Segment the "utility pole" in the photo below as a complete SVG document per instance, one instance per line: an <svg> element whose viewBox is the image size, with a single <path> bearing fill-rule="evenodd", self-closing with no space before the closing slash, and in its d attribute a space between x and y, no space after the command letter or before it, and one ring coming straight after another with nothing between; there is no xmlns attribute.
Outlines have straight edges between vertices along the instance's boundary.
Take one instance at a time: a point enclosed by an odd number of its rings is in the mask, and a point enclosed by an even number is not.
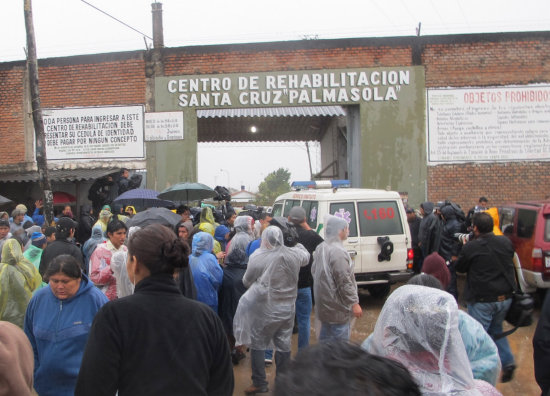
<svg viewBox="0 0 550 396"><path fill-rule="evenodd" d="M28 70L32 112L36 146L36 157L40 187L43 192L43 204L45 220L45 224L50 225L53 220L53 195L48 174L46 151L45 143L44 126L42 116L39 86L38 66L32 12L32 5L31 0L24 0L24 14L26 31L27 47L27 70Z"/></svg>

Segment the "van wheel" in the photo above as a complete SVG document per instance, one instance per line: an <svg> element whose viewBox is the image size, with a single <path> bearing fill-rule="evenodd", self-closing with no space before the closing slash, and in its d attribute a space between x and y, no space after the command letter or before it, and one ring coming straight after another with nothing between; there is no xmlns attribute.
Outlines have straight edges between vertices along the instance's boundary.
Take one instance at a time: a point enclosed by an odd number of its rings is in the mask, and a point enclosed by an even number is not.
<svg viewBox="0 0 550 396"><path fill-rule="evenodd" d="M384 283L386 284L379 284L371 285L367 286L367 291L368 289L370 295L374 298L381 298L379 299L385 298L388 296L391 287L389 283Z"/></svg>

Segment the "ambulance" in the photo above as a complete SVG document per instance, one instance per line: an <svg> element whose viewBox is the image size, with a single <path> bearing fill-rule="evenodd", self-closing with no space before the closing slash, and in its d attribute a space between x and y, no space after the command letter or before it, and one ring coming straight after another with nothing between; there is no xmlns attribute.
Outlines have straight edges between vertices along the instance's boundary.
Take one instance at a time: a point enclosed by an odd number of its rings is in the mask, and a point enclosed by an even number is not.
<svg viewBox="0 0 550 396"><path fill-rule="evenodd" d="M322 181L298 181L291 184L292 191L281 195L275 201L272 208L272 216L288 216L290 209L295 206L302 206L305 210L309 226L324 238L324 216L330 214L345 219L349 225L349 237L343 244L353 260L354 272L358 286L367 288L371 296L383 298L389 293L391 284L400 281L406 281L412 276L413 252L411 246L411 237L403 202L398 192L382 190L350 188L349 180L326 180Z"/></svg>

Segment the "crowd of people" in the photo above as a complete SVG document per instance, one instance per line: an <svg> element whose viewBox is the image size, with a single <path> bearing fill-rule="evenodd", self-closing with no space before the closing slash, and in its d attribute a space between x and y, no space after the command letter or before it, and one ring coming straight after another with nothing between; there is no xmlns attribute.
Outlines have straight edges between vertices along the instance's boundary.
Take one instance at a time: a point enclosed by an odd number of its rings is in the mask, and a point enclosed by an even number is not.
<svg viewBox="0 0 550 396"><path fill-rule="evenodd" d="M419 216L409 207L407 211L417 255L414 269L419 274L390 294L371 334L360 347L350 343L352 322L363 315L351 259L343 244L349 233L347 220L329 215L324 220L324 239L308 226L305 209L293 206L286 217L273 217L264 211L253 217L227 210L224 217L207 205L198 210L182 205L176 211L182 218L172 228L159 224L127 228L126 221L136 213L135 207L126 208L126 216L106 205L100 207L97 222L88 206L80 212L86 224L76 223L67 209L58 215L53 234L50 227L28 222L22 207L13 210L11 220L0 217L0 340L17 349L19 355L5 375L19 370L17 379L8 381L8 394L30 394L34 390L40 395L127 395L177 394L232 395L234 387L233 367L250 353L252 383L244 392L250 395L270 392L265 367L274 359L276 368L275 395L343 395L364 394L365 386L384 395L499 395L494 384L511 380L516 365L505 337L498 338L514 286L512 252L506 238L494 234L494 218L483 209L476 209L462 220L454 204L424 202ZM465 297L468 313L457 308L456 271L467 274ZM291 360L292 332L298 331L298 355ZM316 323L317 345L310 345L312 310ZM5 367L5 356L0 347L0 368Z"/></svg>

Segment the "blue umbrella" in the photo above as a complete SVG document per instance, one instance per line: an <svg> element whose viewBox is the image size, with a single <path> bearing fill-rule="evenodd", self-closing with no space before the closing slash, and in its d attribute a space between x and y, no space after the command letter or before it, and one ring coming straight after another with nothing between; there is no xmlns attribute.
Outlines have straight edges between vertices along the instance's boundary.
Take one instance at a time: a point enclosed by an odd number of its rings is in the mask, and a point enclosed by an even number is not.
<svg viewBox="0 0 550 396"><path fill-rule="evenodd" d="M158 198L158 192L150 189L146 189L136 188L137 189L132 189L125 192L113 200L114 203L118 203L124 206L128 206L128 205L136 207L137 210L141 210L146 208L157 207L173 207L174 203L171 201Z"/></svg>

